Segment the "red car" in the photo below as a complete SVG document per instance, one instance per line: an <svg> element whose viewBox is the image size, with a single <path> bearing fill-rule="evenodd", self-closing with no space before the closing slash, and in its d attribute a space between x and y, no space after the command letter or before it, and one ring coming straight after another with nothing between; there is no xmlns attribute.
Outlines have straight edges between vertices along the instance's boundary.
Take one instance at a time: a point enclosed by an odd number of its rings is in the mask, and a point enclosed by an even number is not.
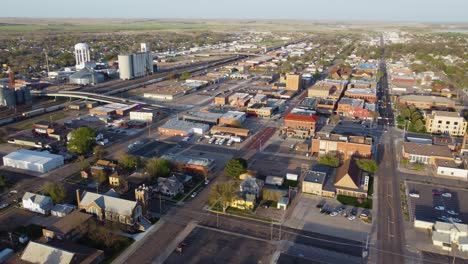
<svg viewBox="0 0 468 264"><path fill-rule="evenodd" d="M432 189L432 194L435 195L441 195L441 192L438 190L434 189L433 191Z"/></svg>

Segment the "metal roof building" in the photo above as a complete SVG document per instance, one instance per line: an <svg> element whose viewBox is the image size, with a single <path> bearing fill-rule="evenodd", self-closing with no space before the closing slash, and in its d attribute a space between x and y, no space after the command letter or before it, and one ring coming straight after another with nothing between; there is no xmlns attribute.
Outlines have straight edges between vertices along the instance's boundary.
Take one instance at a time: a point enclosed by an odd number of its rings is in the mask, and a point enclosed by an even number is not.
<svg viewBox="0 0 468 264"><path fill-rule="evenodd" d="M59 167L64 164L64 157L60 155L51 154L48 152L43 152L27 150L22 149L11 153L3 157L4 166L27 170L31 171L44 173Z"/></svg>

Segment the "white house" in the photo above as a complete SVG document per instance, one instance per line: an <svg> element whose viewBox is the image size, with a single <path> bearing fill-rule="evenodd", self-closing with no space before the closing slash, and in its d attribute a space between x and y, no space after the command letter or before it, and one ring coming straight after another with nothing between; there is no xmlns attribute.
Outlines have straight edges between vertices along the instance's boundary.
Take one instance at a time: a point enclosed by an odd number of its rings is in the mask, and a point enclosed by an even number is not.
<svg viewBox="0 0 468 264"><path fill-rule="evenodd" d="M22 200L23 208L33 212L44 214L49 214L53 206L53 203L51 198L47 196L26 192L23 197Z"/></svg>

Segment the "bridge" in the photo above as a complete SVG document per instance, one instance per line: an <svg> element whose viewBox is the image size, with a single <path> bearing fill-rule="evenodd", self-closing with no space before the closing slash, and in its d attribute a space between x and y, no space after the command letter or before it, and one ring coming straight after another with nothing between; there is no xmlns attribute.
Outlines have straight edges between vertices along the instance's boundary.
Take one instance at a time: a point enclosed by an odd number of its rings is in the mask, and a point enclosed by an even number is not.
<svg viewBox="0 0 468 264"><path fill-rule="evenodd" d="M138 104L142 106L150 109L159 110L174 110L174 107L169 107L165 105L145 102L131 99L127 98L121 98L113 96L101 94L92 93L88 92L70 91L46 92L48 91L32 91L31 94L33 96L40 96L59 97L63 97L81 99L105 103L118 103L130 105L133 104Z"/></svg>

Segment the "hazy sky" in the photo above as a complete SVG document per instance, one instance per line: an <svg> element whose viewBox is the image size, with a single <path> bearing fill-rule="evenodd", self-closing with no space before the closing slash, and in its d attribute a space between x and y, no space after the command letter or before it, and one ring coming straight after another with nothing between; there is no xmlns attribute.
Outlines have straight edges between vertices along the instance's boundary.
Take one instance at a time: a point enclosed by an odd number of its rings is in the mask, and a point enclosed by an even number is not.
<svg viewBox="0 0 468 264"><path fill-rule="evenodd" d="M164 0L77 0L73 1L67 0L7 0L2 2L0 10L0 17L48 17L61 18L78 17L101 18L209 18L260 19L295 19L326 20L347 20L410 21L439 22L468 22L468 0Z"/></svg>

